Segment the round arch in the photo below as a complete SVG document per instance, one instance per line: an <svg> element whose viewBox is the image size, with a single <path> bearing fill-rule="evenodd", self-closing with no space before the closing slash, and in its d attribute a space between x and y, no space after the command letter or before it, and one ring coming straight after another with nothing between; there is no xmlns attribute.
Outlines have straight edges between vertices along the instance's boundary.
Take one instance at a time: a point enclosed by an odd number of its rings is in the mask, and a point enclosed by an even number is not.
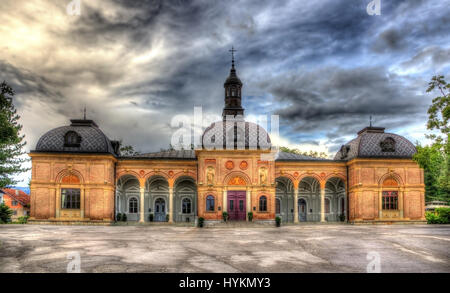
<svg viewBox="0 0 450 293"><path fill-rule="evenodd" d="M251 180L248 176L248 175L243 172L237 171L233 171L235 172L231 172L225 176L224 181L223 179L223 184L226 186L230 185L228 184L231 179L235 177L239 177L243 179L245 182L247 187L251 185Z"/></svg>
<svg viewBox="0 0 450 293"><path fill-rule="evenodd" d="M127 170L129 171L119 171L121 172L117 173L116 178L116 182L118 182L123 176L127 176L127 175L135 177L138 181L141 177L139 174L133 171Z"/></svg>
<svg viewBox="0 0 450 293"><path fill-rule="evenodd" d="M392 179L396 181L398 185L398 187L403 186L404 184L402 179L401 176L394 172L389 172L383 175L382 175L378 181L378 183L379 187L383 187L383 184L386 179Z"/></svg>
<svg viewBox="0 0 450 293"><path fill-rule="evenodd" d="M317 174L315 173L305 173L301 175L300 175L298 179L299 185L300 183L300 182L306 178L310 178L309 177L316 179L319 183L324 179L322 178Z"/></svg>
<svg viewBox="0 0 450 293"><path fill-rule="evenodd" d="M73 169L69 170L70 169L64 169L57 174L54 181L61 184L63 182L61 182L64 177L72 175L77 176L80 181L79 185L80 184L84 184L84 178L81 173L81 172L78 171Z"/></svg>
<svg viewBox="0 0 450 293"><path fill-rule="evenodd" d="M180 172L175 173L172 177L175 183L173 184L175 185L177 180L180 178L191 178L196 185L197 181L196 177L197 177L195 173L189 171L187 172L180 171Z"/></svg>
<svg viewBox="0 0 450 293"><path fill-rule="evenodd" d="M143 176L142 177L146 183L151 177L157 176L164 177L168 182L169 178L168 174L165 173L160 171L152 171L147 173Z"/></svg>
<svg viewBox="0 0 450 293"><path fill-rule="evenodd" d="M289 179L294 185L295 180L296 180L293 175L289 174L290 173L285 173L281 174L281 172L277 172L275 175L275 181L277 178L281 178L283 177Z"/></svg>

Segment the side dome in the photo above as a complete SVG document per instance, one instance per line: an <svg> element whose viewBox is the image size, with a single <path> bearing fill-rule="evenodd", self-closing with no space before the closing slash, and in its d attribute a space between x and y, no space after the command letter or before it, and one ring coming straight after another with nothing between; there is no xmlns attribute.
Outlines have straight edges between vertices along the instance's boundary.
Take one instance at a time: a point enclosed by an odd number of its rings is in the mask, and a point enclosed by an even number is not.
<svg viewBox="0 0 450 293"><path fill-rule="evenodd" d="M336 154L334 158L336 160L350 160L354 158L407 158L411 159L416 152L416 148L409 140L402 136L396 134L384 132L385 128L379 127L367 127L358 132L357 137L346 144L342 145L340 149Z"/></svg>
<svg viewBox="0 0 450 293"><path fill-rule="evenodd" d="M212 123L209 127L206 128L202 136L202 147L205 149L262 149L266 150L271 148L271 143L270 136L264 128L255 123L243 121L244 120L234 120L232 121L220 121Z"/></svg>
<svg viewBox="0 0 450 293"><path fill-rule="evenodd" d="M38 141L35 151L38 152L61 152L84 153L108 153L116 156L119 155L119 143L116 141L112 141L100 130L95 122L91 120L77 120L73 119L70 126L64 126L53 129L44 134Z"/></svg>

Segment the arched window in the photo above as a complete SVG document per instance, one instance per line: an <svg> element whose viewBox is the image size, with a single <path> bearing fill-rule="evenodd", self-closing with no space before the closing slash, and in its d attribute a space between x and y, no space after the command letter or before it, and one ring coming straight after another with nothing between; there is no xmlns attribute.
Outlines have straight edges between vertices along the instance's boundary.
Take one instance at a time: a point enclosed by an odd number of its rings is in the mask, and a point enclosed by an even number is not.
<svg viewBox="0 0 450 293"><path fill-rule="evenodd" d="M129 213L137 213L138 211L138 203L137 199L133 197L129 199Z"/></svg>
<svg viewBox="0 0 450 293"><path fill-rule="evenodd" d="M61 190L61 201L62 209L80 209L80 189L68 188L64 188L62 189Z"/></svg>
<svg viewBox="0 0 450 293"><path fill-rule="evenodd" d="M183 214L187 214L191 213L191 200L188 198L184 198L182 201L182 212Z"/></svg>
<svg viewBox="0 0 450 293"><path fill-rule="evenodd" d="M325 213L330 213L330 200L329 198L325 198Z"/></svg>
<svg viewBox="0 0 450 293"><path fill-rule="evenodd" d="M280 214L281 212L281 202L280 198L276 198L276 214Z"/></svg>
<svg viewBox="0 0 450 293"><path fill-rule="evenodd" d="M64 141L64 146L69 147L79 147L81 142L81 136L77 133L74 131L69 131L65 134Z"/></svg>
<svg viewBox="0 0 450 293"><path fill-rule="evenodd" d="M214 197L212 195L208 195L210 196L207 196L206 201L206 211L213 211L215 210L215 206Z"/></svg>
<svg viewBox="0 0 450 293"><path fill-rule="evenodd" d="M261 212L267 211L267 200L266 196L261 196L259 200L259 211L263 211Z"/></svg>

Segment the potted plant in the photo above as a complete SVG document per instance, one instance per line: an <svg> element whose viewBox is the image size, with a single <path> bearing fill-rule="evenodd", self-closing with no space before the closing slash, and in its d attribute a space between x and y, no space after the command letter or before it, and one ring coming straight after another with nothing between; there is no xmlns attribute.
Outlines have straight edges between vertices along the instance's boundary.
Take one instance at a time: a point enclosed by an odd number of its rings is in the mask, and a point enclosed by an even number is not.
<svg viewBox="0 0 450 293"><path fill-rule="evenodd" d="M122 214L120 213L119 212L116 216L116 220L117 222L122 221Z"/></svg>
<svg viewBox="0 0 450 293"><path fill-rule="evenodd" d="M227 222L229 215L227 212L223 212L222 214L224 222Z"/></svg>
<svg viewBox="0 0 450 293"><path fill-rule="evenodd" d="M127 221L127 216L124 212L122 215L122 221L125 222Z"/></svg>
<svg viewBox="0 0 450 293"><path fill-rule="evenodd" d="M248 212L247 216L248 214L248 220L251 222L253 218L253 212Z"/></svg>
<svg viewBox="0 0 450 293"><path fill-rule="evenodd" d="M204 218L203 217L199 217L198 220L198 227L202 228L204 225Z"/></svg>
<svg viewBox="0 0 450 293"><path fill-rule="evenodd" d="M277 216L275 219L276 223L276 227L280 227L281 225L281 218Z"/></svg>
<svg viewBox="0 0 450 293"><path fill-rule="evenodd" d="M152 222L153 222L154 216L151 212L149 215L149 221Z"/></svg>
<svg viewBox="0 0 450 293"><path fill-rule="evenodd" d="M169 222L169 214L166 214L166 222Z"/></svg>
<svg viewBox="0 0 450 293"><path fill-rule="evenodd" d="M345 215L344 214L340 214L339 217L340 221L343 222L345 221Z"/></svg>

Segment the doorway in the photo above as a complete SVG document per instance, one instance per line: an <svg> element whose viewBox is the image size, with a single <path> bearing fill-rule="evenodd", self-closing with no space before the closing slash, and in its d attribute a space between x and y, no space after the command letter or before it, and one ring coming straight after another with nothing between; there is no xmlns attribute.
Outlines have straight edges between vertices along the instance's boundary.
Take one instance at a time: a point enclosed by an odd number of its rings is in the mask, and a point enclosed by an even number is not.
<svg viewBox="0 0 450 293"><path fill-rule="evenodd" d="M166 220L166 209L165 200L161 198L157 198L155 202L154 213L154 221L157 222L165 222Z"/></svg>
<svg viewBox="0 0 450 293"><path fill-rule="evenodd" d="M300 223L301 222L305 222L307 219L307 205L305 200L303 199L299 199L298 204L298 208L299 212L298 214Z"/></svg>
<svg viewBox="0 0 450 293"><path fill-rule="evenodd" d="M246 191L228 191L228 210L229 220L241 221L245 221L246 219Z"/></svg>

